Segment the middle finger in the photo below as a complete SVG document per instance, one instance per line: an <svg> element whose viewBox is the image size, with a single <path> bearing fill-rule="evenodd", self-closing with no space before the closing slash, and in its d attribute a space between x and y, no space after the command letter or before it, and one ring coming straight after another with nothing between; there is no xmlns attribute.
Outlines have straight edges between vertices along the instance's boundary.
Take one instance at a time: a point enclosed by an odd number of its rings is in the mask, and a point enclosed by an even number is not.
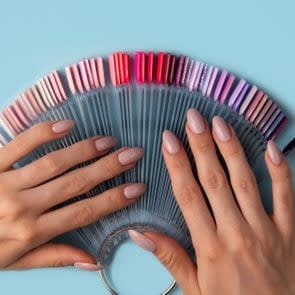
<svg viewBox="0 0 295 295"><path fill-rule="evenodd" d="M186 130L191 149L195 159L197 170L201 185L206 193L214 214L216 220L217 226L225 225L226 229L228 224L241 224L242 220L242 217L236 204L224 171L219 161L210 131L205 120L198 111L194 109L189 109L187 116L187 123Z"/></svg>
<svg viewBox="0 0 295 295"><path fill-rule="evenodd" d="M21 190L28 189L41 184L65 172L71 168L86 161L105 155L116 143L115 138L108 136L104 137L100 136L81 141L66 148L52 152L33 162L21 168L5 173L2 178L2 181L9 185L9 182L12 181L11 185L14 189ZM19 180L15 183L15 179Z"/></svg>
<svg viewBox="0 0 295 295"><path fill-rule="evenodd" d="M86 167L77 169L60 177L38 187L26 191L24 197L31 202L36 210L39 211L44 212L56 205L57 205L76 196L81 195L89 191L94 187L101 183L118 175L134 167L136 162L143 156L143 150L139 148L123 148L100 159L94 163L89 165Z"/></svg>

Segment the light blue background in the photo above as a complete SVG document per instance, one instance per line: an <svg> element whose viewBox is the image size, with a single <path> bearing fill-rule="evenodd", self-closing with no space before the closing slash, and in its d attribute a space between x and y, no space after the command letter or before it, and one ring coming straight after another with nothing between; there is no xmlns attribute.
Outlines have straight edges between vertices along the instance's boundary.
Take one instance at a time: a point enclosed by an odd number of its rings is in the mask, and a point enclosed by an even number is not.
<svg viewBox="0 0 295 295"><path fill-rule="evenodd" d="M41 1L28 0L24 1L7 0L0 3L0 107L4 105L18 93L31 84L38 78L52 70L87 56L108 53L113 50L160 49L185 53L211 63L227 68L266 89L288 112L291 118L288 129L280 139L281 146L295 134L294 118L295 114L295 82L294 78L295 60L294 56L295 50L294 32L295 28L295 1L250 0L246 1L229 0L191 1L187 0L177 1L127 1L86 1L63 1L59 0ZM42 295L63 294L107 294L95 274L67 268L61 269L0 273L0 294L19 294ZM123 295L152 295L165 286L169 280L168 274L151 256L129 243L125 243L116 254L112 272L116 286L120 287ZM292 156L292 167L294 168L294 156Z"/></svg>

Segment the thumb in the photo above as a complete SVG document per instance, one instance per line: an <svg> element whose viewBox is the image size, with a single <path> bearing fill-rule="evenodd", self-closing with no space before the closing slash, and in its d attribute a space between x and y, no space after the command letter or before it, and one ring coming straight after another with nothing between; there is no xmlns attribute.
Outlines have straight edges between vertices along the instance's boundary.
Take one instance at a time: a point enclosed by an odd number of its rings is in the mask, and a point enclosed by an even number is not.
<svg viewBox="0 0 295 295"><path fill-rule="evenodd" d="M97 265L95 257L88 253L78 248L69 245L48 243L32 250L15 262L7 267L7 269L26 269L31 268L54 267L69 266L74 265L79 268L90 270L98 270L102 268L98 265Z"/></svg>
<svg viewBox="0 0 295 295"><path fill-rule="evenodd" d="M186 252L176 241L169 237L160 233L156 232L145 232L144 234L133 230L129 230L129 235L132 240L139 246L143 248L148 251L152 252L159 260L168 270L175 279L179 286L182 290L185 295L190 295L192 294L196 295L200 294L200 293L197 281L197 265L190 257Z"/></svg>

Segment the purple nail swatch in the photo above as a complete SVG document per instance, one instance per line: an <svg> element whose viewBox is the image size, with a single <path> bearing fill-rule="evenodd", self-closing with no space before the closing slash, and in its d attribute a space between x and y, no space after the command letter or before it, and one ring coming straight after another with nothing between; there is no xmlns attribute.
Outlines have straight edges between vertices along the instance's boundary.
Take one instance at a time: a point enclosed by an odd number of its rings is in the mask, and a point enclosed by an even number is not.
<svg viewBox="0 0 295 295"><path fill-rule="evenodd" d="M135 67L136 81L141 84L153 81L146 81L156 76L156 71L162 78L158 84L187 88L190 91L195 91L214 100L218 103L228 105L234 113L240 114L266 137L277 136L288 122L287 118L279 106L272 101L264 92L257 87L229 72L186 56L179 56L164 52L158 53L140 51L135 54ZM14 137L24 131L33 121L53 107L62 103L77 93L82 94L96 88L104 87L106 80L102 57L86 59L71 65L65 69L66 79L61 79L61 73L57 71L53 72L39 80L36 84L18 96L15 101L1 112L0 128L3 132L2 137L8 134ZM109 63L111 79L108 81L115 86L128 83L132 74L129 70L129 54L125 52L120 52L112 55ZM148 58L152 54L152 64L147 66ZM161 53L160 63L154 62ZM146 66L150 70L148 79Z"/></svg>

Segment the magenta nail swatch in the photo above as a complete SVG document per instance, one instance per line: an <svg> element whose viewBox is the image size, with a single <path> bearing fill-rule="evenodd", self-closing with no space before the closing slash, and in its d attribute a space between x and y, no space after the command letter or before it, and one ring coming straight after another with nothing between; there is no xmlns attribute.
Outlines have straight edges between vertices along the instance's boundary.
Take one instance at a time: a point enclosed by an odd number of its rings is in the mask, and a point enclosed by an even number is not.
<svg viewBox="0 0 295 295"><path fill-rule="evenodd" d="M140 50L133 53L118 50L106 57L94 56L74 62L62 69L53 71L16 96L14 100L0 112L0 148L4 147L21 133L28 131L31 140L35 140L32 128L35 124L46 121L44 132L52 137L57 137L53 141L45 143L15 164L20 167L39 159L52 152L61 151L84 140L91 139L93 145L89 147L97 151L96 158L80 164L79 159L88 150L79 150L70 160L78 163L69 172L79 168L83 171L87 171L82 180L90 191L59 205L58 210L62 207L78 201L88 203L84 216L90 209L92 224L85 226L85 219L75 215L78 230L71 232L74 238L80 239L88 252L93 254L100 265L78 262L74 265L80 269L98 271L108 267L115 251L120 243L129 237L138 245L150 252L155 252L156 244L149 236L148 231L164 232L174 239L195 258L192 250L192 242L182 213L175 199L169 175L171 171L179 173L186 161L185 152L192 161L194 151L188 144L202 139L211 131L219 144L230 144L235 135L239 138L252 169L257 175L257 160L263 157L266 149L267 159L275 165L280 165L284 156L295 149L294 139L280 152L273 140L282 133L288 123L288 116L278 103L263 89L229 71L188 56L162 51L157 52ZM178 179L183 184L186 180L186 175L180 174ZM62 160L67 162L69 155ZM168 160L171 165L164 165Z"/></svg>

